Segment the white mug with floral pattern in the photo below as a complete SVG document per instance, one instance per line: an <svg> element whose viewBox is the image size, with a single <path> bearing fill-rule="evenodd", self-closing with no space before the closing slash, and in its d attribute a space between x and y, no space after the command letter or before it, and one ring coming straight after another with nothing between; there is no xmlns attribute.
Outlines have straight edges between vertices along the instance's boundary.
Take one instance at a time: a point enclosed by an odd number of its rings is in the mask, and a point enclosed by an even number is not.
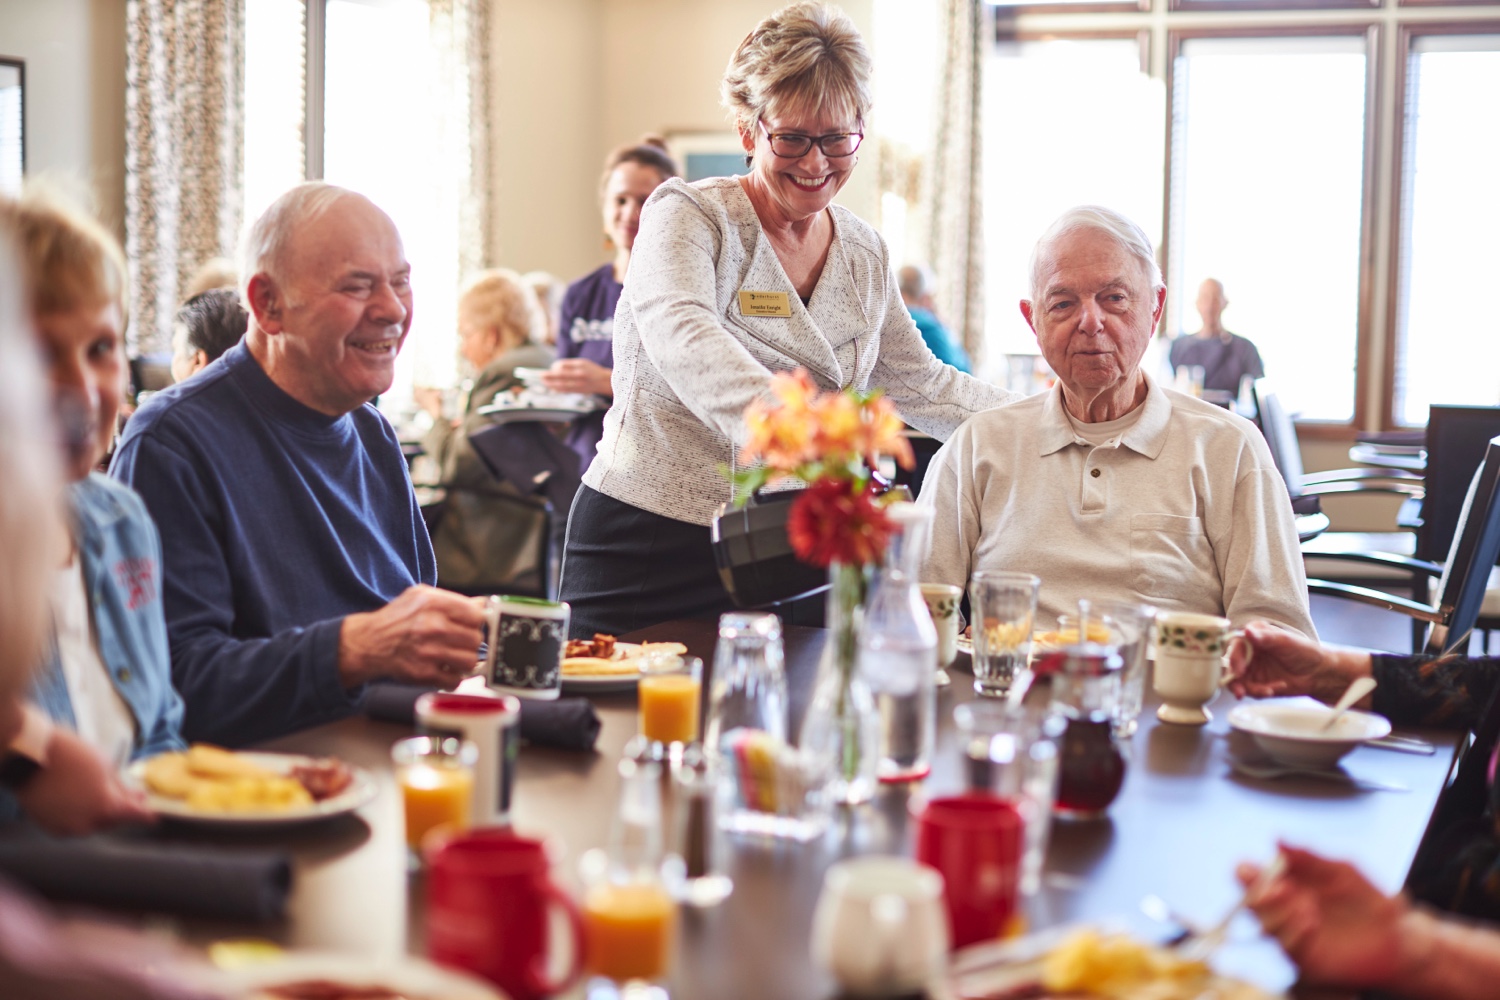
<svg viewBox="0 0 1500 1000"><path fill-rule="evenodd" d="M1158 615L1155 632L1155 662L1153 688L1163 701L1157 712L1158 718L1164 722L1188 725L1204 725L1213 718L1206 706L1213 700L1225 678L1226 656L1235 642L1243 640L1243 629L1233 629L1228 619L1214 615L1186 612L1166 612ZM1246 643L1247 660L1253 649Z"/></svg>

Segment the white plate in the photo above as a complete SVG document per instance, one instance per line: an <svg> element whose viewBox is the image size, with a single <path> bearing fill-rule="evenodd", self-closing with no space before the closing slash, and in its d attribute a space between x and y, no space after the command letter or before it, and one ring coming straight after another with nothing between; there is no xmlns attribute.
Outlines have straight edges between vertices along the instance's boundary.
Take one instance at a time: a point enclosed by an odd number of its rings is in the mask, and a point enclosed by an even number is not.
<svg viewBox="0 0 1500 1000"><path fill-rule="evenodd" d="M561 689L564 694L592 694L631 691L637 687L638 675L598 675L594 676L563 677L561 681Z"/></svg>
<svg viewBox="0 0 1500 1000"><path fill-rule="evenodd" d="M350 786L336 796L306 805L280 810L257 812L208 812L191 807L185 801L161 796L147 790L148 806L161 816L201 825L228 827L261 827L301 823L349 813L369 802L376 795L377 787L369 772L349 764L353 778ZM240 752L241 756L250 762L279 773L289 773L294 766L313 762L316 758L296 754ZM143 760L132 763L126 772L127 778L137 787L146 790L143 771L147 762Z"/></svg>
<svg viewBox="0 0 1500 1000"><path fill-rule="evenodd" d="M425 960L408 957L385 957L373 958L320 952L288 952L275 959L230 970L209 969L191 978L197 986L218 992L233 1000L249 1000L262 996L259 990L308 980L328 980L354 987L382 986L413 1000L507 1000L507 996L496 987L469 974L438 966Z"/></svg>

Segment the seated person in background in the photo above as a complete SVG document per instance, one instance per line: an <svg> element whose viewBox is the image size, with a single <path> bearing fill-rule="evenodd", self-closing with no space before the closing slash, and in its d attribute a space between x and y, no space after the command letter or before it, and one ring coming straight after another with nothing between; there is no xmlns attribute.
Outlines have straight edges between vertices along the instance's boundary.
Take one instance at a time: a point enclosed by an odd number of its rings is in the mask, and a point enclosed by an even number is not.
<svg viewBox="0 0 1500 1000"><path fill-rule="evenodd" d="M17 204L0 202L0 482L6 484L0 494L0 610L0 791L12 793L29 820L53 834L83 834L120 823L150 821L143 794L125 788L101 753L68 729L57 725L23 693L32 673L54 650L47 581L68 543L67 528L55 514L63 486L55 426L46 419L45 374L40 370L32 326L22 306L31 296L23 292L13 247L18 245ZM22 996L9 988L12 981L0 973L0 996ZM97 250L97 246L86 242L71 249Z"/></svg>
<svg viewBox="0 0 1500 1000"><path fill-rule="evenodd" d="M432 550L394 430L368 401L391 387L396 359L411 323L410 268L390 217L359 194L324 183L307 183L287 191L257 220L247 236L245 298L253 315L246 338L200 375L157 394L130 420L112 465L112 475L138 490L164 533L163 587L174 680L186 706L183 732L191 739L240 746L349 715L358 709L366 681L386 677L450 688L474 668L484 614L473 601L431 586L437 577Z"/></svg>
<svg viewBox="0 0 1500 1000"><path fill-rule="evenodd" d="M513 485L496 481L468 442L467 434L486 425L489 419L476 411L521 384L514 374L516 367L546 367L550 362L549 352L537 342L545 329L545 318L535 296L515 272L492 269L472 280L461 294L458 311L459 354L476 372L460 419L449 421L442 416L442 391L430 388L416 389L417 400L434 418L433 426L421 443L440 468L438 485L448 489L446 503L433 534L439 585L461 589L484 585L494 589L541 570L534 558L545 519L541 512L496 497L518 497Z"/></svg>
<svg viewBox="0 0 1500 1000"><path fill-rule="evenodd" d="M1379 990L1381 994L1424 1000L1486 1000L1496 995L1496 982L1500 977L1500 932L1488 927L1468 925L1412 905L1404 896L1387 897L1352 866L1282 844L1287 870L1262 890L1249 895L1247 901L1267 932L1274 936L1301 971L1300 982L1345 991ZM1245 864L1236 873L1248 889L1261 872L1257 866Z"/></svg>
<svg viewBox="0 0 1500 1000"><path fill-rule="evenodd" d="M218 289L229 289L238 292L239 276L234 262L223 257L213 257L203 262L180 292L184 303L207 291Z"/></svg>
<svg viewBox="0 0 1500 1000"><path fill-rule="evenodd" d="M178 312L174 328L174 353L171 368L174 382L180 382L201 370L236 344L245 334L248 324L248 314L240 304L238 291L234 289L213 289L199 294L188 300Z"/></svg>
<svg viewBox="0 0 1500 1000"><path fill-rule="evenodd" d="M1174 373L1179 366L1201 366L1204 370L1203 388L1238 393L1243 375L1259 378L1265 375L1259 352L1251 341L1228 331L1222 326L1222 314L1228 303L1221 282L1209 277L1203 281L1199 290L1196 305L1202 321L1202 328L1194 335L1182 335L1172 341L1169 352L1170 364Z"/></svg>
<svg viewBox="0 0 1500 1000"><path fill-rule="evenodd" d="M1164 301L1165 291L1149 240L1135 224L1112 210L1087 205L1066 211L1038 241L1031 258L1031 298L1019 304L1058 380L1052 390L969 418L931 461L918 503L935 510L934 543L922 569L922 581L966 586L974 570L1031 572L1042 579L1038 627L1051 628L1060 613L1075 612L1079 598L1143 601L1164 610L1223 614L1238 625L1260 617L1310 636L1314 635L1300 547L1288 495L1263 438L1251 423L1214 405L1161 388L1139 365Z"/></svg>
<svg viewBox="0 0 1500 1000"><path fill-rule="evenodd" d="M161 591L161 550L157 530L137 494L94 470L112 445L126 378L123 329L125 322L125 260L117 244L97 223L59 201L30 195L0 208L20 247L42 357L47 361L63 448L63 473L69 481L66 510L56 510L66 542L58 552L50 592L54 643L36 680L36 701L53 719L74 730L118 768L134 758L181 747L182 702L172 687Z"/></svg>
<svg viewBox="0 0 1500 1000"><path fill-rule="evenodd" d="M1494 700L1500 689L1500 658L1385 654L1325 647L1258 622L1246 626L1246 639L1254 654L1247 665L1245 647L1237 643L1231 652L1231 691L1239 697L1270 697L1307 695L1332 704L1358 677L1374 677L1378 687L1357 706L1384 715L1396 724L1459 730L1476 729L1487 709L1500 710ZM1500 788L1491 772L1488 787L1460 804L1467 817L1441 833L1443 849L1427 852L1435 863L1413 871L1412 887L1422 898L1451 911L1500 920Z"/></svg>
<svg viewBox="0 0 1500 1000"><path fill-rule="evenodd" d="M932 278L926 268L915 265L905 265L898 272L898 283L901 296L926 345L938 359L966 373L972 374L971 361L963 347L935 314L931 292Z"/></svg>

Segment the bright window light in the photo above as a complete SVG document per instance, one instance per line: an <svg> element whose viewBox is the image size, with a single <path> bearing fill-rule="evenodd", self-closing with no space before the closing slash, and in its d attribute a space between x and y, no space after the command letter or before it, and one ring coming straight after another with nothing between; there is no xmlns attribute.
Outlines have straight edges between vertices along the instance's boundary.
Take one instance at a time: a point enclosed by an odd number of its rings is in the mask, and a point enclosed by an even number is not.
<svg viewBox="0 0 1500 1000"><path fill-rule="evenodd" d="M451 386L456 378L456 303L458 284L456 184L443 182L441 165L423 152L444 148L430 104L433 74L428 47L429 15L427 0L329 0L327 7L324 164L325 179L366 195L393 218L412 266L413 327L397 364L395 384L382 399L382 407L394 413L408 403L413 385Z"/></svg>
<svg viewBox="0 0 1500 1000"><path fill-rule="evenodd" d="M1002 42L994 48L985 78L984 219L985 235L987 368L1005 354L1037 354L1036 339L1019 312L1018 301L1030 297L1028 261L1033 246L1046 227L1065 210L1078 204L1099 204L1114 208L1137 222L1154 242L1159 242L1162 213L1164 88L1141 71L1140 45L1132 39L1061 39Z"/></svg>
<svg viewBox="0 0 1500 1000"><path fill-rule="evenodd" d="M1407 68L1407 103L1400 280L1398 295L1395 417L1402 424L1425 425L1430 404L1500 405L1500 340L1491 315L1474 309L1475 294L1492 286L1500 269L1500 200L1495 181L1500 159L1500 133L1492 126L1500 112L1500 35L1422 36L1414 40Z"/></svg>
<svg viewBox="0 0 1500 1000"><path fill-rule="evenodd" d="M302 139L304 38L303 0L256 0L246 6L245 18L244 225L247 229L275 198L304 179L305 159Z"/></svg>
<svg viewBox="0 0 1500 1000"><path fill-rule="evenodd" d="M1252 339L1288 407L1304 419L1348 422L1354 415L1367 65L1364 36L1184 40L1175 67L1168 329L1174 333L1195 331L1201 326L1193 305L1200 281L1210 276L1222 282L1230 304L1223 317L1226 329Z"/></svg>

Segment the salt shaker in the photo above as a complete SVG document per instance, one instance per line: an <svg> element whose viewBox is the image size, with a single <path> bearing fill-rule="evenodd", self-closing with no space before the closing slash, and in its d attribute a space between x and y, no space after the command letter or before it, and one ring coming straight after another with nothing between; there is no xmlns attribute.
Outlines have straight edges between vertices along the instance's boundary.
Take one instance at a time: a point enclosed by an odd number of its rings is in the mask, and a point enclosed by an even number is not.
<svg viewBox="0 0 1500 1000"><path fill-rule="evenodd" d="M431 692L419 697L416 703L416 715L420 734L437 738L454 737L472 742L479 752L474 769L474 789L471 801L471 823L475 826L507 825L510 821L511 802L519 744L520 702L513 696L506 696Z"/></svg>
<svg viewBox="0 0 1500 1000"><path fill-rule="evenodd" d="M713 906L723 901L733 889L732 879L724 870L725 851L717 813L719 786L716 762L695 746L689 746L673 769L674 852L682 859L682 876L675 894L681 902L697 907Z"/></svg>

